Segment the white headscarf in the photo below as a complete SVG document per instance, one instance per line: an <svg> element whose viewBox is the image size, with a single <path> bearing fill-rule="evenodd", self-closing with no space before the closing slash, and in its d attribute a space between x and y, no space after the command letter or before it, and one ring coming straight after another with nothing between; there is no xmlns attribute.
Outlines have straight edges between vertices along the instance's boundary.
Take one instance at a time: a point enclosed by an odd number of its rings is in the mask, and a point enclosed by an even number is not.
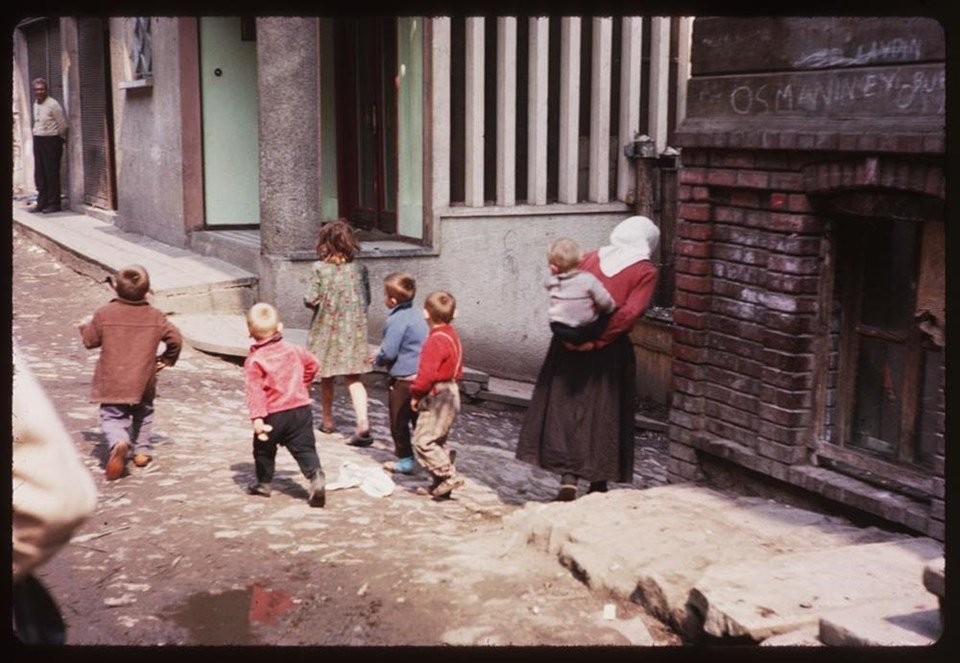
<svg viewBox="0 0 960 663"><path fill-rule="evenodd" d="M618 224L612 231L610 235L610 244L598 250L600 269L605 276L612 277L627 267L642 260L649 260L658 243L660 232L658 227L648 218L644 216L632 216Z"/></svg>

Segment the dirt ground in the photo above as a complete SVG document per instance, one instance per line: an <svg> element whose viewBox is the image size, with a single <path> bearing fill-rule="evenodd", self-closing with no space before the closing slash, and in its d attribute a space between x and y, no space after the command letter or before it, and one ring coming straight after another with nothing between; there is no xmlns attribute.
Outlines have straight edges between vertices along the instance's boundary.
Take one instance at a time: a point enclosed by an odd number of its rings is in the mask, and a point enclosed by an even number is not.
<svg viewBox="0 0 960 663"><path fill-rule="evenodd" d="M37 574L59 601L67 623L69 645L182 646L186 645L389 646L488 645L673 646L680 640L636 605L593 594L556 560L515 539L501 518L529 502L547 502L556 490L556 477L514 460L513 451L522 411L467 403L450 439L468 484L443 503L415 494L425 476L399 477L391 495L377 498L358 487L329 491L325 509L312 509L306 503L306 483L288 452L280 449L273 495L269 498L246 496L243 488L254 476L240 367L234 362L185 347L178 365L161 373L155 420L155 462L112 483L102 477L107 448L98 428L97 406L87 400L96 353L83 348L74 324L111 298L106 287L63 266L49 254L14 233L13 337L55 404L100 492L96 512L61 552ZM318 450L329 481L336 481L344 463L369 471L393 457L382 380L369 379L374 446L359 450L345 445L352 417L343 387L337 387L337 434L317 433ZM638 449L638 483L657 483L664 451L654 438Z"/></svg>

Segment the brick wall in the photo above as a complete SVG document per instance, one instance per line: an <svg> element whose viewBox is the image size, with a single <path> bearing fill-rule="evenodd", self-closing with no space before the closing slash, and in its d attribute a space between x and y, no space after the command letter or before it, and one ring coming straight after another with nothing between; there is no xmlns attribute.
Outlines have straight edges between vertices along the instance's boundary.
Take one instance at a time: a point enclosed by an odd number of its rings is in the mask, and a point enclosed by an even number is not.
<svg viewBox="0 0 960 663"><path fill-rule="evenodd" d="M675 252L676 280L674 306L674 396L670 420L674 440L690 442L693 434L701 432L736 443L765 458L786 465L806 461L812 440L813 412L814 332L820 274L823 221L813 214L803 190L802 161L787 154L694 150L684 153L684 168L680 171L679 206ZM691 477L697 473L677 451L673 469L681 476Z"/></svg>

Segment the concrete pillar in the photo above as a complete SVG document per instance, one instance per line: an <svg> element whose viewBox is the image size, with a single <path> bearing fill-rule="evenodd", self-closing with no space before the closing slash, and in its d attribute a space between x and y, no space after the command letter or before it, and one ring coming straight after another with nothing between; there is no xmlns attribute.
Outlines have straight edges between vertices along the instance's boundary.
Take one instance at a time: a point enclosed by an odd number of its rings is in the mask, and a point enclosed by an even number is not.
<svg viewBox="0 0 960 663"><path fill-rule="evenodd" d="M257 50L259 109L261 254L284 256L295 250L312 249L321 220L319 101L320 80L319 45L319 19L312 17L257 17Z"/></svg>
<svg viewBox="0 0 960 663"><path fill-rule="evenodd" d="M542 205L546 203L547 163L548 64L549 52L549 17L530 17L529 23L528 124L528 179L527 204Z"/></svg>
<svg viewBox="0 0 960 663"><path fill-rule="evenodd" d="M639 133L639 120L641 89L642 43L642 17L623 17L622 22L622 47L620 76L619 143L618 149L617 192L618 200L631 203L636 195L630 191L634 188L634 177L631 165L623 151L623 147L634 140Z"/></svg>
<svg viewBox="0 0 960 663"><path fill-rule="evenodd" d="M612 18L593 18L591 96L590 139L589 168L589 200L602 203L609 202L609 164L611 92L612 46Z"/></svg>
<svg viewBox="0 0 960 663"><path fill-rule="evenodd" d="M558 202L572 204L578 202L579 139L581 18L577 17L563 17L561 21L560 74L559 145L558 152Z"/></svg>
<svg viewBox="0 0 960 663"><path fill-rule="evenodd" d="M517 18L513 17L498 17L497 22L498 29L497 76L497 187L496 196L497 204L503 206L513 206L515 202L516 115Z"/></svg>
<svg viewBox="0 0 960 663"><path fill-rule="evenodd" d="M465 95L466 99L465 118L465 205L482 207L484 203L484 124L485 120L484 107L484 38L485 22L483 17L470 17L466 19L465 76Z"/></svg>

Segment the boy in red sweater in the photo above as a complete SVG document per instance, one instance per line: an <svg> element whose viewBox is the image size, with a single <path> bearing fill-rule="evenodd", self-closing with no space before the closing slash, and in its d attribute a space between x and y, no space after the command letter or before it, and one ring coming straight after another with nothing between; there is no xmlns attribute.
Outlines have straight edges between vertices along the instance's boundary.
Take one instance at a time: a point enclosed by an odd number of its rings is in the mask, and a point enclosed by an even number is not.
<svg viewBox="0 0 960 663"><path fill-rule="evenodd" d="M323 507L325 503L325 478L316 449L313 427L311 400L308 389L319 369L319 364L309 351L282 340L283 326L274 307L265 303L257 303L247 313L248 331L254 342L244 363L246 400L253 429L253 447L256 481L248 486L247 490L251 495L270 496L278 444L286 446L309 482L308 502L311 507Z"/></svg>
<svg viewBox="0 0 960 663"><path fill-rule="evenodd" d="M426 492L434 498L448 497L452 490L463 485L464 479L455 470L453 453L446 449L447 437L460 408L459 380L463 373L463 358L460 340L451 323L456 313L456 303L453 296L443 291L436 291L426 297L423 313L431 330L423 344L417 373L410 387L412 409L419 414L414 434L413 446L417 460L432 476L432 485Z"/></svg>

